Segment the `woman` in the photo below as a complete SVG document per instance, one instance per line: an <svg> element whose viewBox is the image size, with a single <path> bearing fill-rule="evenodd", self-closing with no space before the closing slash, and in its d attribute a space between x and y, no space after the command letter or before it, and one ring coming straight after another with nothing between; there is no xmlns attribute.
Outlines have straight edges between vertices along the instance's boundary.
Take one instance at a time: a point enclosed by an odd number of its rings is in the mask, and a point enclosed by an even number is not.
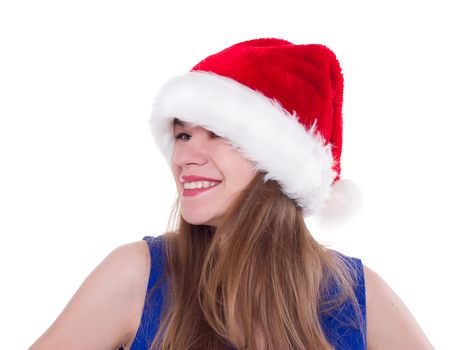
<svg viewBox="0 0 454 350"><path fill-rule="evenodd" d="M347 185L340 179L342 142L342 107L343 79L336 56L323 45L295 45L281 39L257 39L236 44L203 60L188 73L170 80L157 95L151 119L152 131L158 146L171 167L178 192L178 197L168 232L164 235L121 246L111 253L84 282L53 325L32 345L31 349L115 349L121 347L125 349L359 349L428 349L433 348L404 304L381 278L357 259L323 247L311 236L303 219L312 214L334 212L321 210L331 205L329 199Z"/></svg>

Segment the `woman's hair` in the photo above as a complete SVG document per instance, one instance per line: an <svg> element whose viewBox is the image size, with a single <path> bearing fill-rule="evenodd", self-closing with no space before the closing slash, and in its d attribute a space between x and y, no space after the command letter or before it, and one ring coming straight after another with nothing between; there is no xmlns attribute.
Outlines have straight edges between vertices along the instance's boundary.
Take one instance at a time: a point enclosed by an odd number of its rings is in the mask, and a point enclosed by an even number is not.
<svg viewBox="0 0 454 350"><path fill-rule="evenodd" d="M161 323L150 349L180 350L193 349L225 349L228 345L241 349L257 349L256 338L258 330L265 339L266 349L288 350L293 349L333 349L325 335L319 317L350 300L359 318L361 314L354 292L355 277L347 262L340 254L321 245L312 237L305 224L302 213L293 200L282 194L278 184L275 180L263 181L263 172L258 172L246 188L234 196L218 227L188 224L180 215L181 203L177 197L168 226L166 236L166 275L171 281L168 294L165 298ZM322 298L330 293L333 282L338 286L335 298Z"/></svg>

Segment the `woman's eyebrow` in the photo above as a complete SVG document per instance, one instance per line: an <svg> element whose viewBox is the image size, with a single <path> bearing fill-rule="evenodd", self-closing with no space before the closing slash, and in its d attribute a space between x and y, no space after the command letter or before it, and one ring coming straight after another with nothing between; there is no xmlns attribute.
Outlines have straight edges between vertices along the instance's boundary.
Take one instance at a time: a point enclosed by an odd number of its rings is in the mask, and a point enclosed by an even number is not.
<svg viewBox="0 0 454 350"><path fill-rule="evenodd" d="M175 117L173 124L174 126L178 125L179 126L184 127L187 123L183 121L176 118Z"/></svg>

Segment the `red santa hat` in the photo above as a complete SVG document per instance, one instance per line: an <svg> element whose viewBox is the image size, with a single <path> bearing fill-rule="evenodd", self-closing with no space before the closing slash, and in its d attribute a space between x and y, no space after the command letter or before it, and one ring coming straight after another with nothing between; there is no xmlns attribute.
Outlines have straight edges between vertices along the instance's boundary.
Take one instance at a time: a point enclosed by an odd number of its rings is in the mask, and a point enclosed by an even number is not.
<svg viewBox="0 0 454 350"><path fill-rule="evenodd" d="M282 192L296 202L306 216L323 211L332 219L343 217L352 210L358 190L352 182L340 182L342 142L342 124L343 78L340 66L333 52L325 46L316 44L295 45L285 40L272 38L263 38L238 43L206 58L192 68L189 72L171 79L160 90L156 96L150 121L152 133L159 149L171 167L174 143L173 130L173 119L177 118L189 123L202 126L223 137L246 158L254 162L257 170L265 172L265 181L276 180L280 185ZM334 203L328 204L330 197L335 199Z"/></svg>

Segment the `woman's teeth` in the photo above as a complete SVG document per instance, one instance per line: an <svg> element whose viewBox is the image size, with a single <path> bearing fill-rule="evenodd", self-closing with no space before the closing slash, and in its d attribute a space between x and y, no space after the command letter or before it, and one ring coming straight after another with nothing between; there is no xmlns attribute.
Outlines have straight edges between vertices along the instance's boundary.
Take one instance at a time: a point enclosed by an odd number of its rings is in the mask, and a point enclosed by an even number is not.
<svg viewBox="0 0 454 350"><path fill-rule="evenodd" d="M184 189L194 189L207 188L212 187L218 184L218 182L201 181L198 181L194 182L185 182L183 185Z"/></svg>

